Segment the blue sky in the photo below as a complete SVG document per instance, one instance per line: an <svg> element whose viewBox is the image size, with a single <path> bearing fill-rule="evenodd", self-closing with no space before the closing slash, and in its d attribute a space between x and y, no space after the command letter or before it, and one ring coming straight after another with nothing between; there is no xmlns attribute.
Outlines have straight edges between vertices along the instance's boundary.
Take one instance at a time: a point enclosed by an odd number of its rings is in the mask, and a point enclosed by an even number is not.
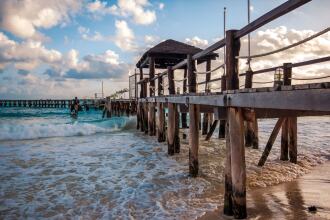
<svg viewBox="0 0 330 220"><path fill-rule="evenodd" d="M101 80L105 83L107 95L127 86L127 75L134 70L134 64L142 53L149 47L169 38L188 43L203 48L207 47L223 36L223 8L227 7L227 29L239 29L247 24L247 0L134 0L51 0L47 1L39 0L33 0L28 4L27 0L19 1L1 0L0 8L0 98L68 98L73 96L88 97L99 91ZM315 0L295 11L265 26L252 35L256 37L252 43L255 52L277 48L297 39L306 37L329 26L329 13L330 3L326 0ZM286 0L251 0L251 21L284 2ZM291 57L302 61L306 57L317 56L325 52L321 50L328 47L329 38L327 34L322 39L316 42L320 49L312 54L306 54L307 47L297 51L297 56ZM276 56L269 59L253 63L257 67L262 67L274 62ZM244 51L244 38L242 49Z"/></svg>

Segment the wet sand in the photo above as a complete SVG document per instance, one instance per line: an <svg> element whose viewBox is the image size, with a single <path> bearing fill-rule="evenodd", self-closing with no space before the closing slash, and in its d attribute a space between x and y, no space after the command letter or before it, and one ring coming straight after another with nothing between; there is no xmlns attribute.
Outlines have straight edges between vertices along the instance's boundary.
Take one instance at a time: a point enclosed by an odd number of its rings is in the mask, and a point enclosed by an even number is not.
<svg viewBox="0 0 330 220"><path fill-rule="evenodd" d="M330 160L324 164L316 167L309 173L293 181L284 183L274 186L263 188L255 188L247 191L247 199L248 219L286 219L293 220L300 219L298 220L309 219L330 219ZM223 207L221 205L218 209L212 212L208 212L203 216L199 218L199 220L232 219L223 215L222 212ZM316 206L317 210L315 213L309 212L307 208L311 206Z"/></svg>

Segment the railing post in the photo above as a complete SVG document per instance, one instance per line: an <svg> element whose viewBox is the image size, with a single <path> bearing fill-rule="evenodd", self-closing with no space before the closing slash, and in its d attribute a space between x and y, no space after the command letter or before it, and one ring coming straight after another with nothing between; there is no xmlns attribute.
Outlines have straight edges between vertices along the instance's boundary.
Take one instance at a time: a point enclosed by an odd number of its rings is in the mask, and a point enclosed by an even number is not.
<svg viewBox="0 0 330 220"><path fill-rule="evenodd" d="M211 127L212 121L210 119L212 114L210 113L203 113L202 131L202 135L206 135L208 133L209 127L210 125ZM209 82L211 78L211 73L207 73L206 75L205 86L205 93L209 93L210 91L209 86ZM210 71L211 69L211 61L209 58L206 62L206 71Z"/></svg>
<svg viewBox="0 0 330 220"><path fill-rule="evenodd" d="M253 146L254 149L258 149L259 142L258 137L258 124L255 112L253 109L250 109L249 113L250 115L251 121L246 121L245 138L245 146L248 147ZM245 88L252 88L253 76L253 72L252 70L248 70L247 72L246 70L245 84Z"/></svg>
<svg viewBox="0 0 330 220"><path fill-rule="evenodd" d="M225 170L225 195L224 214L229 215L233 214L235 218L246 218L247 215L246 210L246 175L245 158L243 117L241 108L227 107L227 121L229 130L226 137L226 152L227 158ZM228 30L226 33L226 88L229 90L239 89L238 66L238 59L235 57L239 55L240 45L240 40L234 38L235 30Z"/></svg>
<svg viewBox="0 0 330 220"><path fill-rule="evenodd" d="M148 121L149 135L152 136L156 135L156 130L155 111L155 104L154 102L150 102L149 104ZM150 97L156 96L155 95L155 80L153 80L153 79L155 75L155 61L153 57L149 57L149 81L150 81L149 85Z"/></svg>
<svg viewBox="0 0 330 220"><path fill-rule="evenodd" d="M177 125L178 123L177 111L176 104L172 103L168 103L168 128L167 130L168 136L167 140L168 144L168 153L169 155L173 155L179 148L180 150L180 143L178 127ZM168 75L169 95L173 95L175 94L174 73L172 67L168 67L167 69Z"/></svg>
<svg viewBox="0 0 330 220"><path fill-rule="evenodd" d="M192 177L196 177L198 175L199 165L198 157L199 139L199 122L200 114L199 105L189 104L189 116L190 120L189 127L189 147L190 145L189 154L189 172ZM197 88L194 62L192 58L192 55L189 54L187 57L188 82L189 93L196 93Z"/></svg>

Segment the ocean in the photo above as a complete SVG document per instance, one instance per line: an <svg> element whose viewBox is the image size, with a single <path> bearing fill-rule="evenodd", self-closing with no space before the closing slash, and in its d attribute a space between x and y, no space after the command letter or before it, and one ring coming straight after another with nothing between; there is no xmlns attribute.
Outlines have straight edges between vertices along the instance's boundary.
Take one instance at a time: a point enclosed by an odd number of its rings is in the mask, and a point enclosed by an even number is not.
<svg viewBox="0 0 330 220"><path fill-rule="evenodd" d="M181 139L182 148L180 154L168 157L166 143L158 143L155 137L150 137L136 130L135 117L116 117L102 120L102 112L95 110L80 113L77 120L71 118L68 109L26 108L0 108L0 219L194 219L216 209L223 204L223 180L225 141L214 137L208 142L201 140L199 153L200 175L196 179L188 176L188 140ZM298 119L298 164L293 164L279 160L279 136L263 169L256 165L276 120L259 120L260 149L246 148L247 182L248 192L296 179L330 158L330 117L307 117Z"/></svg>

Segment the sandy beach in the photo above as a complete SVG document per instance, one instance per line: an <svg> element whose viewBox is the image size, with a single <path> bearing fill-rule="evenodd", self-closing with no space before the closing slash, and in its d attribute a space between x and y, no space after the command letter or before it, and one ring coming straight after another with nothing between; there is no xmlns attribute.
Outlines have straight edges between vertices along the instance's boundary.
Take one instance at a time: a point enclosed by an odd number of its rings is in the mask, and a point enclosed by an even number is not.
<svg viewBox="0 0 330 220"><path fill-rule="evenodd" d="M330 192L329 188L330 180L330 163L329 161L324 164L314 168L311 172L293 181L280 184L275 186L264 188L256 188L247 191L248 219L326 219L330 219ZM231 219L222 214L222 206L212 212L208 212L203 216L197 219L202 220ZM317 212L309 212L307 208L313 206L317 208Z"/></svg>

